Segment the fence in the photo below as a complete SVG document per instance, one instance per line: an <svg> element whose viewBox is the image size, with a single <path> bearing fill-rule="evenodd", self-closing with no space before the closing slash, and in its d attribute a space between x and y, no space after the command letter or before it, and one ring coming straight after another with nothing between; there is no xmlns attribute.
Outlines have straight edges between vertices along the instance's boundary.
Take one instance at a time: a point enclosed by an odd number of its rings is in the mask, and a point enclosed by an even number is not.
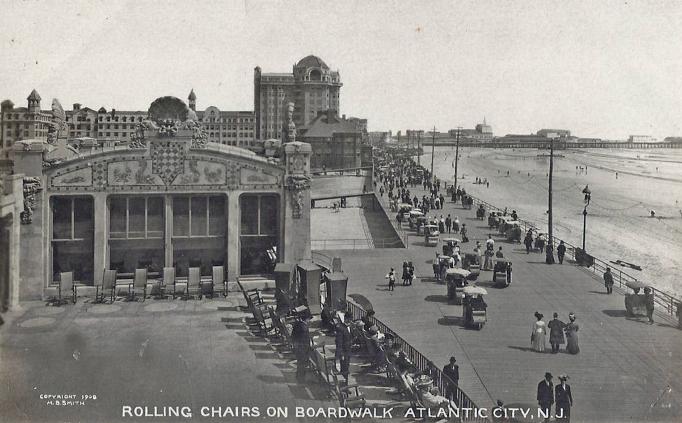
<svg viewBox="0 0 682 423"><path fill-rule="evenodd" d="M325 250L346 249L355 250L379 248L403 248L403 241L395 238L380 238L376 239L366 238L361 238L359 239L327 239L311 240L311 249L316 250Z"/></svg>
<svg viewBox="0 0 682 423"><path fill-rule="evenodd" d="M616 268L614 268L599 258L593 257L594 261L593 265L588 267L595 279L600 280L607 267L611 267L614 278L614 284L617 283L619 292L625 294L626 292L625 284L628 282L643 282L638 279ZM676 318L677 308L682 301L668 293L655 288L651 287L654 293L654 302L672 318ZM559 243L563 241L568 253L576 260L576 253L579 248L565 241L553 236L552 242L552 246L555 252ZM504 212L496 206L468 194L467 195L473 199L476 206L483 205L487 211L491 211ZM529 228L535 231L539 231L537 227L530 222L520 219L518 219L523 232L527 232Z"/></svg>
<svg viewBox="0 0 682 423"><path fill-rule="evenodd" d="M467 408L474 409L478 409L475 403L447 376L432 362L415 348L408 343L385 324L373 316L368 319L379 328L381 332L389 335L400 344L400 349L420 371L430 375L434 381L434 385L443 393L449 392L447 388L449 385L451 394L449 399L456 403L459 409ZM352 316L354 320L361 319L367 312L353 302L347 301L347 310ZM463 413L460 417L460 421L475 422L488 422L487 419L472 414L468 416Z"/></svg>

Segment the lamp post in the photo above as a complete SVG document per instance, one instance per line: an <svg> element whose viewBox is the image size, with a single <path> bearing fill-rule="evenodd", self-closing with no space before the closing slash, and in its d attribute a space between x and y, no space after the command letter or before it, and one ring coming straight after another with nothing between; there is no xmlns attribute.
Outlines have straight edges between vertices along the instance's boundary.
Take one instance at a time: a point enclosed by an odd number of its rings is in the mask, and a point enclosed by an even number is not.
<svg viewBox="0 0 682 423"><path fill-rule="evenodd" d="M460 135L461 127L457 127L456 138L456 148L455 161L454 180L454 185L453 189L456 190L458 185L458 157L459 147Z"/></svg>
<svg viewBox="0 0 682 423"><path fill-rule="evenodd" d="M586 208L589 206L591 198L591 192L588 186L586 185L582 192L585 196L585 204L583 212L583 230L582 245L583 255L586 251L586 218L588 213Z"/></svg>

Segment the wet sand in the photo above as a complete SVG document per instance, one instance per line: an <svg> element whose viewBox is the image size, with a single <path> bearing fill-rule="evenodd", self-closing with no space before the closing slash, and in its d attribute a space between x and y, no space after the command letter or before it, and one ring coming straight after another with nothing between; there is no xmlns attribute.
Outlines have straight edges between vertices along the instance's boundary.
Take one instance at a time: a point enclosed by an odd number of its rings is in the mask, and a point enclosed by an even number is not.
<svg viewBox="0 0 682 423"><path fill-rule="evenodd" d="M677 276L682 272L682 166L682 150L614 150L600 149L581 151L557 151L554 166L554 190L553 211L556 236L576 246L582 246L584 196L581 191L588 184L592 193L592 200L588 208L586 246L589 253L605 261L621 260L639 265L643 270L639 271L615 265L613 269L619 269L660 289L678 295L682 294L682 283ZM460 152L459 173L459 184L473 195L502 208L516 209L521 218L535 223L540 227L547 227L547 175L550 158L537 155L547 155L548 151L524 149L512 150L481 150L462 148ZM451 182L454 177L454 147L437 147L434 165L436 175ZM485 178L490 182L490 187L474 184L476 177ZM428 153L422 157L422 163L430 167L430 152L427 148ZM656 218L648 217L651 209L656 211Z"/></svg>

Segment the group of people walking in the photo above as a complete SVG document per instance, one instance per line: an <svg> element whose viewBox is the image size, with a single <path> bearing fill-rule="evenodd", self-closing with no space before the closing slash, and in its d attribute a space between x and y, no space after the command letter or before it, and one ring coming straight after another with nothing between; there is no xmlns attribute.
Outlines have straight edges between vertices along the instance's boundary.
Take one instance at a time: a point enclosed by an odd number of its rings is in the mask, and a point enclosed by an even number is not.
<svg viewBox="0 0 682 423"><path fill-rule="evenodd" d="M553 319L547 323L543 321L544 315L536 310L535 315L536 320L533 325L531 335L531 343L533 351L545 353L547 335L549 332L549 340L551 347L551 353L555 354L559 352L561 345L566 344L566 352L577 355L580 351L578 340L578 333L579 327L576 321L576 315L572 312L568 314L569 322L565 323L558 318L558 313L553 313Z"/></svg>
<svg viewBox="0 0 682 423"><path fill-rule="evenodd" d="M537 400L539 409L543 412L545 422L549 422L551 414L551 409L554 404L555 412L554 416L556 420L570 422L570 414L573 403L571 388L566 381L570 378L566 374L562 374L558 377L560 381L559 385L554 386L552 381L553 376L550 372L546 372L543 380L538 383L537 392Z"/></svg>

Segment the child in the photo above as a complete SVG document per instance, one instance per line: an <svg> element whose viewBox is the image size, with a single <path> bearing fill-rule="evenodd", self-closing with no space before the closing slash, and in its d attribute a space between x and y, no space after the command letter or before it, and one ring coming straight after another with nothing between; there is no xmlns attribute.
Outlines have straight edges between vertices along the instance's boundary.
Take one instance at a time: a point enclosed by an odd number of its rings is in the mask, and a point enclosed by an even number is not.
<svg viewBox="0 0 682 423"><path fill-rule="evenodd" d="M394 270L395 269L391 268L389 273L385 276L388 280L389 291L393 291L394 290L395 282L395 277Z"/></svg>

